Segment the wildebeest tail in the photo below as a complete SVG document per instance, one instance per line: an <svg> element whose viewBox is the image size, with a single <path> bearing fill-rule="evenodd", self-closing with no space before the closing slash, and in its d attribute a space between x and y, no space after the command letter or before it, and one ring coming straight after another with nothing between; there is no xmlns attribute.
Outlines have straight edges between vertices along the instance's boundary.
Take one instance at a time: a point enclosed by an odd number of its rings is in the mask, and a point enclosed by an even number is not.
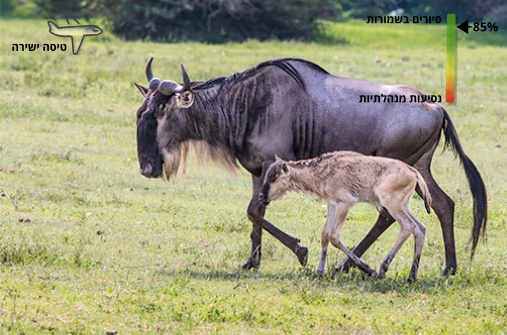
<svg viewBox="0 0 507 335"><path fill-rule="evenodd" d="M464 152L459 140L456 130L447 112L444 109L444 119L443 130L445 137L445 147L451 148L458 156L463 165L472 195L473 199L473 204L474 222L472 230L472 236L471 241L472 245L471 252L471 260L473 257L482 231L483 239L486 235L487 213L487 197L485 185L479 172L474 164Z"/></svg>

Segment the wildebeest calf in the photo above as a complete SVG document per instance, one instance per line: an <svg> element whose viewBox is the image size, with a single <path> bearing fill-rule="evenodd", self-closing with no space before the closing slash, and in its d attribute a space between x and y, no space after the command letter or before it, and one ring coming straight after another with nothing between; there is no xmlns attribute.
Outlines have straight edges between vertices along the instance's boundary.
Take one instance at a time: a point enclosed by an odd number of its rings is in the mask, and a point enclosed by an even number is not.
<svg viewBox="0 0 507 335"><path fill-rule="evenodd" d="M350 151L340 151L325 154L315 159L295 161L284 161L277 157L276 162L269 167L258 199L266 205L272 200L280 199L284 194L291 190L324 199L328 202L327 220L322 232L322 251L318 271L319 276L323 274L329 241L336 247L343 251L357 266L371 276L384 278L390 264L398 251L412 233L415 239L414 258L408 280L416 280L419 262L424 242L426 230L425 226L415 218L408 208L408 203L415 189L424 200L426 209L429 214L431 197L424 179L416 169L398 160L381 157L366 156ZM339 236L349 210L358 202L365 202L375 205L378 209L385 208L400 225L400 233L393 247L381 264L378 274L339 241Z"/></svg>

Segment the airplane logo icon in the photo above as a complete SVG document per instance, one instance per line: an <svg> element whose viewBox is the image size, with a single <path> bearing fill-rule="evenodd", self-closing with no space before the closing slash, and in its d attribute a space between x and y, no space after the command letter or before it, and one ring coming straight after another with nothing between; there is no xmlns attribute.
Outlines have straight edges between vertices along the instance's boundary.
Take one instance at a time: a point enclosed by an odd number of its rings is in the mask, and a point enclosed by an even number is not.
<svg viewBox="0 0 507 335"><path fill-rule="evenodd" d="M83 42L85 36L101 35L102 31L98 26L94 25L87 25L69 26L59 27L52 21L48 21L49 31L53 35L61 37L71 37L73 54L77 55L80 49Z"/></svg>

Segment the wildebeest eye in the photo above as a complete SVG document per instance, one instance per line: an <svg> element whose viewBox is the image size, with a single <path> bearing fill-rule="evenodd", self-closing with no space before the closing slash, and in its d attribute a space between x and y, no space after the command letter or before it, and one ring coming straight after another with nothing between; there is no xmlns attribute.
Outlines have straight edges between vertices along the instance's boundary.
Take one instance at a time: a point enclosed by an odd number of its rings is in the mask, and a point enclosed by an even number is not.
<svg viewBox="0 0 507 335"><path fill-rule="evenodd" d="M278 176L277 172L276 171L272 171L268 176L267 182L271 183L275 182Z"/></svg>

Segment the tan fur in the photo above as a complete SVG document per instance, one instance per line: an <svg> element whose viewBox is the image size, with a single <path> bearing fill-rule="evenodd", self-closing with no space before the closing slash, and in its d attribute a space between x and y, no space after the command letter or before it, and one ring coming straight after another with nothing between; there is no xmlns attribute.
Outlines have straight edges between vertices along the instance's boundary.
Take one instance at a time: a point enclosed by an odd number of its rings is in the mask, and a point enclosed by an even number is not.
<svg viewBox="0 0 507 335"><path fill-rule="evenodd" d="M205 162L212 161L218 164L219 166L232 173L237 173L238 167L234 155L228 152L221 148L211 145L204 141L186 141L192 148L198 161L201 162Z"/></svg>
<svg viewBox="0 0 507 335"><path fill-rule="evenodd" d="M186 172L188 156L192 148L198 161L203 162L213 161L223 168L232 173L236 172L238 168L234 157L218 147L214 147L203 141L185 141L180 144L180 146L170 151L165 148L161 149L164 175L167 180L175 180L181 162L183 165L182 176L184 176Z"/></svg>
<svg viewBox="0 0 507 335"><path fill-rule="evenodd" d="M322 254L319 266L318 273L323 274L329 240L335 246L343 251L363 270L371 275L376 275L375 271L371 269L340 242L339 237L340 232L350 208L359 202L371 203L379 209L384 208L399 222L401 228L399 237L389 254L382 263L378 277L383 278L390 263L399 249L412 233L415 239L415 248L414 259L409 279L416 280L418 264L424 241L426 228L411 214L408 208L408 203L415 189L420 193L425 202L426 209L429 210L431 203L431 197L424 179L416 169L400 161L382 157L365 156L354 152L346 151L325 154L315 159L296 161L288 161L278 160L270 166L266 174L264 187L259 196L267 198L267 202L281 198L286 193L291 190L299 192L328 201L328 217L322 233ZM262 194L263 190L269 194Z"/></svg>
<svg viewBox="0 0 507 335"><path fill-rule="evenodd" d="M175 149L170 151L165 148L161 150L161 153L163 161L163 173L166 179L170 181L174 180L177 174L183 153L183 157L186 162L186 156L188 151L186 146L181 145ZM186 168L186 163L184 164L184 171Z"/></svg>

